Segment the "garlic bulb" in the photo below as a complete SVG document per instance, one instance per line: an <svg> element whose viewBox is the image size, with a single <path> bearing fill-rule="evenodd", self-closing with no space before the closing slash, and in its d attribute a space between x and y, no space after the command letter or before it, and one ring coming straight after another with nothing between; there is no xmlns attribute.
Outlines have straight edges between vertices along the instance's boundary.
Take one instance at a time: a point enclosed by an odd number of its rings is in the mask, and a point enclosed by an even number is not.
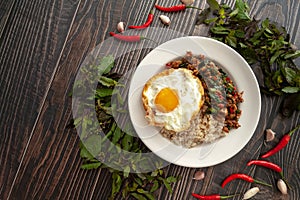
<svg viewBox="0 0 300 200"><path fill-rule="evenodd" d="M280 178L277 182L277 186L281 193L283 194L287 194L287 186L285 182L281 179Z"/></svg>
<svg viewBox="0 0 300 200"><path fill-rule="evenodd" d="M260 190L258 187L254 187L250 189L244 194L243 199L244 200L249 199L258 193Z"/></svg>
<svg viewBox="0 0 300 200"><path fill-rule="evenodd" d="M170 25L171 22L169 17L165 15L160 15L159 18L161 19L162 23L166 25Z"/></svg>
<svg viewBox="0 0 300 200"><path fill-rule="evenodd" d="M186 5L190 5L194 3L194 0L181 0L182 3Z"/></svg>
<svg viewBox="0 0 300 200"><path fill-rule="evenodd" d="M124 31L124 22L119 22L117 25L117 30L121 33L125 32Z"/></svg>
<svg viewBox="0 0 300 200"><path fill-rule="evenodd" d="M194 178L192 179L196 180L200 180L204 179L205 175L206 174L202 171L198 171L194 174Z"/></svg>
<svg viewBox="0 0 300 200"><path fill-rule="evenodd" d="M266 140L267 142L272 141L275 137L276 133L272 130L271 129L267 129L266 132Z"/></svg>

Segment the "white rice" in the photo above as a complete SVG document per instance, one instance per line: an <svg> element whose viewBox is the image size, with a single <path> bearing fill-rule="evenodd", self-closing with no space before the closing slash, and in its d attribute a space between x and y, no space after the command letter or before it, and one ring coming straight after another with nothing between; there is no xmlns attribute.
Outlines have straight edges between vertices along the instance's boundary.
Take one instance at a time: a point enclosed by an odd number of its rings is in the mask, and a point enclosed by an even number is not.
<svg viewBox="0 0 300 200"><path fill-rule="evenodd" d="M222 119L216 119L210 114L205 114L203 107L202 109L198 114L191 122L191 126L186 130L179 132L170 131L163 128L160 132L163 136L167 138L176 144L187 148L191 148L196 146L202 143L208 143L214 141L219 138L225 136L227 133L223 131L225 117Z"/></svg>

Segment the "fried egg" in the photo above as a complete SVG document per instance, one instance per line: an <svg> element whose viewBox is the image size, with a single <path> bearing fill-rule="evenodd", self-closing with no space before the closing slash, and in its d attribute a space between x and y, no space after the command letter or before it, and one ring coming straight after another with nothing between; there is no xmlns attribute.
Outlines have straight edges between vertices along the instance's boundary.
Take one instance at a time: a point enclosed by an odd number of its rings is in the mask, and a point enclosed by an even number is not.
<svg viewBox="0 0 300 200"><path fill-rule="evenodd" d="M178 69L168 69L157 74L148 80L143 89L142 96L143 105L146 112L146 118L150 125L164 127L165 129L177 132L185 130L189 127L192 120L200 110L203 103L204 90L200 80L195 76L193 75L191 71L187 69L180 68Z"/></svg>

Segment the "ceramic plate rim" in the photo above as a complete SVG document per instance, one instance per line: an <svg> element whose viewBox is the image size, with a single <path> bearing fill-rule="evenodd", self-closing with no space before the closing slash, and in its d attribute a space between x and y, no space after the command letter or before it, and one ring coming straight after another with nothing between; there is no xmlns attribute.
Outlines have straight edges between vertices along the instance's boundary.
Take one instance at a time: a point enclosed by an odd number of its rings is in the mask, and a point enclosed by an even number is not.
<svg viewBox="0 0 300 200"><path fill-rule="evenodd" d="M243 149L252 137L255 131L259 121L261 109L261 98L258 83L252 70L243 57L230 47L223 43L207 37L197 36L187 36L174 39L166 42L153 49L139 64L131 79L128 96L128 102L129 114L134 127L138 135L146 146L159 157L173 164L186 167L206 167L219 164L233 157ZM194 53L208 52L207 56L212 59L220 63L236 82L237 87L244 92L244 102L240 105L243 112L240 121L242 126L239 129L231 131L229 135L210 144L201 145L197 148L187 149L178 146L174 147L172 143L160 135L148 138L141 137L141 128L135 122L137 121L135 117L136 113L141 114L141 108L137 108L137 102L141 107L141 102L137 99L129 97L134 96L134 92L141 90L142 82L146 82L152 75L160 71L165 63L175 58L179 55L183 55L188 49ZM165 142L171 143L164 149L179 151L182 149L182 154L175 160L169 158L170 152L166 152L167 150L161 149L157 151L157 143L166 144ZM222 156L218 155L219 150L225 142L232 151L222 150L221 152ZM207 153L206 150L210 148L213 149L207 157L201 159L197 153ZM146 126L143 131L154 131L153 127ZM142 69L150 69L150 74L145 71L141 72ZM153 65L155 69L145 68L149 65ZM241 66L238 68L232 68L232 64ZM233 139L240 139L238 143ZM254 123L245 123L250 120ZM246 134L240 132L247 130ZM220 142L227 139L229 141ZM163 141L157 141L163 138ZM214 144L213 148L209 146ZM173 50L169 51L170 47ZM252 113L246 113L250 111Z"/></svg>

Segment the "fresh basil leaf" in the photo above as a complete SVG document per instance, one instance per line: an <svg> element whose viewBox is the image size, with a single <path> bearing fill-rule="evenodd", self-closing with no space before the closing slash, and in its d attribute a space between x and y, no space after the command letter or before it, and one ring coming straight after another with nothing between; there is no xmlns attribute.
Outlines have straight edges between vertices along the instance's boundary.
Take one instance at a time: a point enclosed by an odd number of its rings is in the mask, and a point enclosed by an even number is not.
<svg viewBox="0 0 300 200"><path fill-rule="evenodd" d="M85 147L90 153L92 155L95 157L96 156L100 153L101 149L102 136L101 138L101 136L97 134L95 134L88 136L87 139L86 139L82 142Z"/></svg>
<svg viewBox="0 0 300 200"><path fill-rule="evenodd" d="M143 182L141 178L137 177L135 177L134 180L139 186L143 186Z"/></svg>
<svg viewBox="0 0 300 200"><path fill-rule="evenodd" d="M137 190L139 186L136 182L133 182L130 188L129 189L130 193L131 192L137 191Z"/></svg>
<svg viewBox="0 0 300 200"><path fill-rule="evenodd" d="M83 158L87 160L91 160L95 158L94 157L86 148L82 142L80 142L80 156Z"/></svg>
<svg viewBox="0 0 300 200"><path fill-rule="evenodd" d="M283 82L283 77L281 72L280 71L276 71L273 73L272 80L274 84L277 88L280 88L280 86Z"/></svg>
<svg viewBox="0 0 300 200"><path fill-rule="evenodd" d="M270 65L273 65L271 64L275 63L276 59L284 53L284 51L279 51L275 52L275 54L271 57L270 61Z"/></svg>
<svg viewBox="0 0 300 200"><path fill-rule="evenodd" d="M127 134L126 133L122 140L122 148L127 151L131 149L133 142L133 137L131 135Z"/></svg>
<svg viewBox="0 0 300 200"><path fill-rule="evenodd" d="M286 86L288 87L284 87L282 90L283 92L288 93L296 93L300 91L300 88L298 87Z"/></svg>
<svg viewBox="0 0 300 200"><path fill-rule="evenodd" d="M82 118L78 118L74 120L73 123L76 128L80 123L82 120Z"/></svg>
<svg viewBox="0 0 300 200"><path fill-rule="evenodd" d="M282 71L285 77L285 78L289 84L294 85L295 82L294 81L296 78L297 74L296 70L293 69L288 67L284 67L286 68L282 68Z"/></svg>
<svg viewBox="0 0 300 200"><path fill-rule="evenodd" d="M128 166L126 166L123 171L123 175L126 179L129 175L130 171L130 167Z"/></svg>
<svg viewBox="0 0 300 200"><path fill-rule="evenodd" d="M160 179L162 181L164 185L167 189L169 192L170 193L174 192L172 190L172 188L169 182L165 179L161 177L159 177L159 181Z"/></svg>
<svg viewBox="0 0 300 200"><path fill-rule="evenodd" d="M145 190L141 188L137 189L137 192L141 194L144 194L147 198L149 200L155 200L155 198L152 194Z"/></svg>
<svg viewBox="0 0 300 200"><path fill-rule="evenodd" d="M155 192L158 188L159 190L160 185L158 181L156 179L153 183L153 184L151 188L150 192Z"/></svg>
<svg viewBox="0 0 300 200"><path fill-rule="evenodd" d="M294 53L286 54L284 57L284 59L294 59L300 57L300 50L295 51Z"/></svg>
<svg viewBox="0 0 300 200"><path fill-rule="evenodd" d="M251 38L258 30L258 20L257 22L254 18L253 20L246 24L245 23L245 27L243 29L245 32L245 41L249 40L249 38Z"/></svg>
<svg viewBox="0 0 300 200"><path fill-rule="evenodd" d="M115 90L114 94L113 92L113 96L114 98L116 94L117 98L117 103L121 105L124 105L125 101L120 93L120 91L119 90Z"/></svg>
<svg viewBox="0 0 300 200"><path fill-rule="evenodd" d="M100 75L109 73L114 66L114 57L112 55L108 55L108 56L103 57L100 61L98 68L98 74Z"/></svg>
<svg viewBox="0 0 300 200"><path fill-rule="evenodd" d="M217 21L218 18L216 16L215 18L211 18L207 19L204 20L203 23L208 24L212 23Z"/></svg>
<svg viewBox="0 0 300 200"><path fill-rule="evenodd" d="M131 197L132 196L138 200L147 200L147 198L141 194L135 193L130 193Z"/></svg>
<svg viewBox="0 0 300 200"><path fill-rule="evenodd" d="M113 134L112 143L115 144L120 140L123 135L123 133L119 127L116 127L116 128Z"/></svg>
<svg viewBox="0 0 300 200"><path fill-rule="evenodd" d="M212 10L219 10L220 8L220 7L219 3L215 0L208 0L206 1L209 6Z"/></svg>
<svg viewBox="0 0 300 200"><path fill-rule="evenodd" d="M210 30L212 33L217 34L225 35L229 34L230 30L222 26L215 26L214 28L213 26Z"/></svg>
<svg viewBox="0 0 300 200"><path fill-rule="evenodd" d="M148 178L144 175L146 174L139 173L136 173L137 176L143 180L146 180Z"/></svg>
<svg viewBox="0 0 300 200"><path fill-rule="evenodd" d="M170 175L167 179L168 182L171 183L175 183L178 179L178 178L171 176Z"/></svg>
<svg viewBox="0 0 300 200"><path fill-rule="evenodd" d="M145 196L150 200L155 200L155 196L154 195L150 193L146 193Z"/></svg>
<svg viewBox="0 0 300 200"><path fill-rule="evenodd" d="M225 39L225 43L229 45L234 48L238 47L237 46L237 41L236 37L232 36L233 35L228 35Z"/></svg>
<svg viewBox="0 0 300 200"><path fill-rule="evenodd" d="M248 46L241 42L238 43L241 48L247 48Z"/></svg>
<svg viewBox="0 0 300 200"><path fill-rule="evenodd" d="M212 12L211 13L211 8L209 7L205 9L198 15L196 23L196 25L199 25L204 23L206 24L210 24L205 22L205 21L209 19L209 15L210 16ZM217 17L216 19L218 19Z"/></svg>
<svg viewBox="0 0 300 200"><path fill-rule="evenodd" d="M103 86L110 87L115 86L117 83L118 82L114 80L114 79L103 76L100 76L99 80L99 84L100 82Z"/></svg>
<svg viewBox="0 0 300 200"><path fill-rule="evenodd" d="M262 21L261 26L262 24L262 28L268 28L269 26L269 20L267 17L266 19Z"/></svg>
<svg viewBox="0 0 300 200"><path fill-rule="evenodd" d="M236 0L235 7L234 12L233 10L230 14L230 17L234 17L240 20L251 20L251 19L248 12L249 11L249 7L247 3L246 3L242 0Z"/></svg>
<svg viewBox="0 0 300 200"><path fill-rule="evenodd" d="M136 190L138 191L136 192L143 194L147 193L147 191L143 190L145 189L140 188Z"/></svg>
<svg viewBox="0 0 300 200"><path fill-rule="evenodd" d="M235 30L234 32L234 36L238 38L243 38L241 39L245 38L245 32L241 30L237 29L239 30Z"/></svg>
<svg viewBox="0 0 300 200"><path fill-rule="evenodd" d="M122 179L120 175L118 173L114 172L112 175L112 181L113 179L112 188L112 196L115 196L120 190L122 183Z"/></svg>
<svg viewBox="0 0 300 200"><path fill-rule="evenodd" d="M81 169L89 170L92 169L96 169L100 167L102 163L100 162L95 162L93 163L89 163L83 164L81 165Z"/></svg>
<svg viewBox="0 0 300 200"><path fill-rule="evenodd" d="M151 176L157 176L158 174L158 170L154 170L156 171L151 172Z"/></svg>
<svg viewBox="0 0 300 200"><path fill-rule="evenodd" d="M96 89L96 93L95 97L96 99L99 98L111 96L113 92L113 89L109 88L98 88Z"/></svg>
<svg viewBox="0 0 300 200"><path fill-rule="evenodd" d="M235 9L231 12L229 16L232 17L236 16L239 12L239 9L237 8Z"/></svg>

